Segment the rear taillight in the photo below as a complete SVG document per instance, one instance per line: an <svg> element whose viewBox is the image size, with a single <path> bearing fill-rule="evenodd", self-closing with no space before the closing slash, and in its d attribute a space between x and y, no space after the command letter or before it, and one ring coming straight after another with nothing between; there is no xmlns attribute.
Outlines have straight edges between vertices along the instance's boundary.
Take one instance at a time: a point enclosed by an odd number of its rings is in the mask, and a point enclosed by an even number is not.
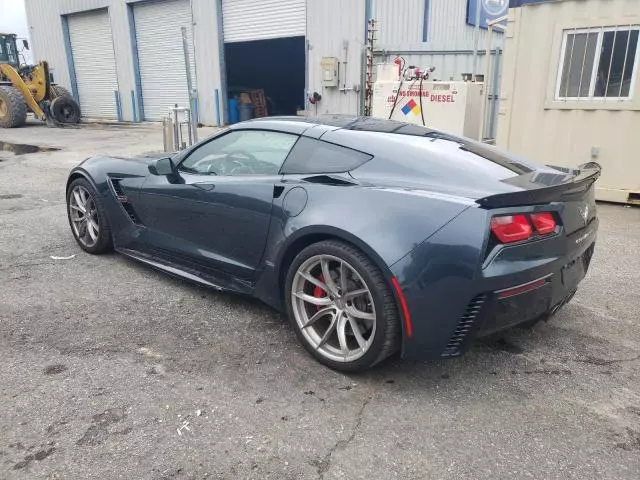
<svg viewBox="0 0 640 480"><path fill-rule="evenodd" d="M546 235L555 231L556 226L556 222L553 216L550 212L542 212L538 213L532 213L530 217L535 228L538 233L542 235Z"/></svg>
<svg viewBox="0 0 640 480"><path fill-rule="evenodd" d="M535 227L535 232L540 235L547 235L555 232L556 226L556 222L552 213L548 212L539 212L530 214L519 214L495 216L491 221L491 230L500 243L512 243L527 240L533 236Z"/></svg>
<svg viewBox="0 0 640 480"><path fill-rule="evenodd" d="M525 240L531 237L532 233L532 228L528 220L524 214L518 214L514 215L507 215L494 217L491 221L491 229L500 242L505 243L511 243Z"/></svg>

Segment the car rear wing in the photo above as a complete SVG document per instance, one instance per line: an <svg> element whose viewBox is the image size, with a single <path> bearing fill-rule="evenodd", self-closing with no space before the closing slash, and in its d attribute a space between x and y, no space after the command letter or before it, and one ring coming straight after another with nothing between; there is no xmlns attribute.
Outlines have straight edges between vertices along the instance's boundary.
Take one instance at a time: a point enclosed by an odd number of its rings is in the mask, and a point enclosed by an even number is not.
<svg viewBox="0 0 640 480"><path fill-rule="evenodd" d="M544 172L534 172L527 181L527 185L523 190L487 196L475 201L483 208L496 208L542 204L557 201L567 201L581 198L589 189L601 174L601 166L595 162L589 162L579 166L578 169L569 169L562 167L550 166L556 170L566 173L565 181L548 186L544 186L544 175L558 176Z"/></svg>

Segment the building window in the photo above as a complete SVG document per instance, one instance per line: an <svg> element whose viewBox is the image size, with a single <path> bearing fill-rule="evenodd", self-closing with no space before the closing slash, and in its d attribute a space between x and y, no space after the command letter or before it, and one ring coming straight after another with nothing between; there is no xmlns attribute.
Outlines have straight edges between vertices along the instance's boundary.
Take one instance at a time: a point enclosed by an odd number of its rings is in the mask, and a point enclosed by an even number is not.
<svg viewBox="0 0 640 480"><path fill-rule="evenodd" d="M628 99L632 97L636 79L638 59L638 42L640 26L627 26L564 30L563 39L556 91L556 100L581 100Z"/></svg>

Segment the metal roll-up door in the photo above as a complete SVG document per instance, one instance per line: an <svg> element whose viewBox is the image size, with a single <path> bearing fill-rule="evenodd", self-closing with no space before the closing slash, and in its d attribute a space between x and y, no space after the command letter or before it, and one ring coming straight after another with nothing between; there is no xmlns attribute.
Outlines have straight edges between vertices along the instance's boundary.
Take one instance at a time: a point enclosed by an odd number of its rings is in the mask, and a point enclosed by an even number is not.
<svg viewBox="0 0 640 480"><path fill-rule="evenodd" d="M304 36L306 32L306 0L263 0L259 1L251 0L222 0L224 42L236 42L298 36Z"/></svg>
<svg viewBox="0 0 640 480"><path fill-rule="evenodd" d="M144 113L144 120L158 121L168 115L168 108L176 104L181 107L189 107L189 99L181 27L187 27L187 34L192 80L195 89L195 60L193 51L192 19L189 0L166 0L138 4L134 6L134 13L137 47Z"/></svg>
<svg viewBox="0 0 640 480"><path fill-rule="evenodd" d="M118 90L116 67L112 35L108 12L107 9L71 15L67 17L69 35L79 101L83 117L104 118L117 118L117 111L114 91Z"/></svg>

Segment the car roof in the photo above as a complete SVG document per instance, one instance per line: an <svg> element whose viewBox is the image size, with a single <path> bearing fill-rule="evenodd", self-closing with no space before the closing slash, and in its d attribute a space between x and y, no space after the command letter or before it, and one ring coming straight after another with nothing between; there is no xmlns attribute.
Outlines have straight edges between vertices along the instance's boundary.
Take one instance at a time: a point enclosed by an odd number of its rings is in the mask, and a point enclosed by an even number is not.
<svg viewBox="0 0 640 480"><path fill-rule="evenodd" d="M467 143L468 140L440 131L419 125L396 121L371 117L336 114L325 114L316 116L279 116L258 118L234 124L229 128L233 130L240 129L249 129L272 130L314 138L373 154L382 147L388 144L388 136L370 137L366 140L366 149L356 138L355 132L370 132L400 135L406 135L451 141L458 143Z"/></svg>
<svg viewBox="0 0 640 480"><path fill-rule="evenodd" d="M232 128L253 128L281 130L293 133L301 133L300 130L304 130L318 126L332 127L325 130L335 130L339 129L388 133L395 133L409 135L423 136L428 133L436 131L423 126L396 121L370 117L339 114L325 114L314 116L279 116L258 118L236 124Z"/></svg>

